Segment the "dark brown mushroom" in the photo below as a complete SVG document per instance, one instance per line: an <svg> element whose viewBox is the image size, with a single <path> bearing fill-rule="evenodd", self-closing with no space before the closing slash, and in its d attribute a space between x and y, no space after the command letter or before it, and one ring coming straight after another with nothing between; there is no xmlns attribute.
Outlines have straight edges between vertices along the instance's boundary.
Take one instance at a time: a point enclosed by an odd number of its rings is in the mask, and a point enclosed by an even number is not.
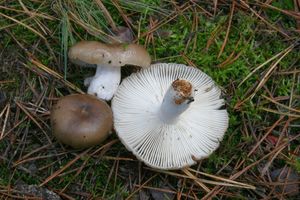
<svg viewBox="0 0 300 200"><path fill-rule="evenodd" d="M51 122L53 133L57 140L74 148L84 148L96 145L102 142L107 138L112 127L112 113L111 109L105 101L100 100L95 97L91 95L83 94L73 94L60 98L56 105L54 105L51 111Z"/></svg>

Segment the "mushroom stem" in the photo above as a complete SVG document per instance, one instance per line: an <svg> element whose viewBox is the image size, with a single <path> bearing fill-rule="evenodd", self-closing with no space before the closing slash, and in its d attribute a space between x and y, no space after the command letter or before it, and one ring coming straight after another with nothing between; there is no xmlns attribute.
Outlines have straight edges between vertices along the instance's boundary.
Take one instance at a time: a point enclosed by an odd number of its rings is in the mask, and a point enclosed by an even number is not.
<svg viewBox="0 0 300 200"><path fill-rule="evenodd" d="M120 67L114 67L107 65L97 65L97 68L95 76L91 78L88 89L88 94L94 95L98 97L99 98L106 100L110 100L112 98L120 83L121 77L121 71Z"/></svg>
<svg viewBox="0 0 300 200"><path fill-rule="evenodd" d="M174 81L173 82L167 91L163 99L163 101L160 108L160 116L163 121L167 123L171 123L178 118L178 116L186 110L187 110L190 105L194 100L194 89L191 83L185 80L180 80L178 79Z"/></svg>

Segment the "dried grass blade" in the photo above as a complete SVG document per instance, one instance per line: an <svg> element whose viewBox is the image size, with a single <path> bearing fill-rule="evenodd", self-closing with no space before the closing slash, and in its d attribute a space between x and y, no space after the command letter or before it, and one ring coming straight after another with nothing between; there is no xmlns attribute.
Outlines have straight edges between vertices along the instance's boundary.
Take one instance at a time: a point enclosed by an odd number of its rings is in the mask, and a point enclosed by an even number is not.
<svg viewBox="0 0 300 200"><path fill-rule="evenodd" d="M4 138L10 133L17 127L23 123L27 118L28 120L28 116L25 116L22 120L18 121L11 129L6 132L0 140L0 141Z"/></svg>
<svg viewBox="0 0 300 200"><path fill-rule="evenodd" d="M109 35L100 29L97 28L91 25L86 23L83 21L73 13L70 11L69 11L68 15L73 22L79 25L83 28L89 33L92 35L96 36L100 36L99 35L104 37L103 40L107 40L108 42L108 38L111 38L113 37ZM106 36L107 38L105 38Z"/></svg>
<svg viewBox="0 0 300 200"><path fill-rule="evenodd" d="M44 40L46 41L46 38L40 33L31 27L20 21L15 19L0 12L0 15L12 21L16 22L16 23L21 25L28 29L39 36Z"/></svg>
<svg viewBox="0 0 300 200"><path fill-rule="evenodd" d="M262 79L259 83L254 91L249 97L249 98L253 98L254 96L257 92L266 82L269 78L271 74L280 61L289 53L291 52L294 46L293 44L278 60L271 66Z"/></svg>
<svg viewBox="0 0 300 200"><path fill-rule="evenodd" d="M291 138L290 139L289 141L285 142L279 146L275 149L268 153L258 160L245 167L241 170L230 177L230 179L235 179L242 175L243 174L251 168L259 163L270 156L278 151L278 149L284 148L291 142L299 137L300 137L300 134L297 135ZM213 196L222 190L223 187L217 186L214 188L213 188L211 192L206 195L201 199L205 200L208 199L212 199Z"/></svg>
<svg viewBox="0 0 300 200"><path fill-rule="evenodd" d="M204 191L209 192L210 192L210 189L198 180L199 179L195 176L189 171L187 170L189 169L182 169L182 170L189 178L194 180L200 187L204 189Z"/></svg>
<svg viewBox="0 0 300 200"><path fill-rule="evenodd" d="M113 30L117 30L117 27L114 21L109 12L104 5L101 0L95 0L96 3L100 8L102 12L109 24L112 28Z"/></svg>
<svg viewBox="0 0 300 200"><path fill-rule="evenodd" d="M17 101L15 101L16 105L32 120L40 129L44 134L45 135L47 139L50 144L52 143L51 140L44 129L42 127L38 121L33 117L29 111L27 111L21 103Z"/></svg>
<svg viewBox="0 0 300 200"><path fill-rule="evenodd" d="M76 173L71 179L64 187L60 192L61 193L63 193L69 186L72 182L82 171L86 166L90 158L90 156L87 156L87 157L79 168L80 169L76 170Z"/></svg>
<svg viewBox="0 0 300 200"><path fill-rule="evenodd" d="M286 49L279 53L279 57L281 54L281 56L267 71L264 75L264 76L261 80L257 85L252 93L248 95L246 95L246 97L235 105L234 108L234 109L238 109L243 103L250 99L254 97L256 93L260 90L270 77L272 72L273 72L275 68L278 64L286 55L292 51L296 44L297 43L294 43ZM276 56L277 57L278 53Z"/></svg>
<svg viewBox="0 0 300 200"><path fill-rule="evenodd" d="M287 51L292 47L295 45L292 45L290 46L284 50L278 53L277 54L266 61L262 63L262 64L257 67L244 78L238 86L239 87L250 77L257 71L263 67L267 64L274 60L275 59L280 56Z"/></svg>
<svg viewBox="0 0 300 200"><path fill-rule="evenodd" d="M50 20L55 20L58 19L52 16L38 13L34 12L31 12L32 17L39 17L44 18ZM7 7L0 5L0 9L3 9L16 12L21 13L26 13L25 11L21 10L19 10L12 8Z"/></svg>
<svg viewBox="0 0 300 200"><path fill-rule="evenodd" d="M264 95L262 95L262 97L275 104L290 111L297 112L295 113L300 113L300 108L299 110L297 109L292 108L283 104L279 103L271 98L268 97Z"/></svg>
<svg viewBox="0 0 300 200"><path fill-rule="evenodd" d="M213 11L213 16L215 16L217 12L218 0L213 0L213 7L214 13Z"/></svg>
<svg viewBox="0 0 300 200"><path fill-rule="evenodd" d="M39 186L40 187L41 187L46 184L57 176L73 164L83 156L91 150L91 148L88 148L88 149L76 156L73 160L69 161L66 165L55 172L43 181Z"/></svg>
<svg viewBox="0 0 300 200"><path fill-rule="evenodd" d="M156 174L151 177L141 185L140 186L140 187L131 193L126 199L127 200L131 200L134 194L141 190L142 188L154 178L159 174Z"/></svg>
<svg viewBox="0 0 300 200"><path fill-rule="evenodd" d="M46 31L50 32L49 28L43 24L40 20L33 15L31 11L27 9L27 8L22 1L23 0L18 0L19 2L19 3L25 12L27 15L28 13L28 15L33 17L33 19L43 32L46 36L48 33L46 33L48 32ZM47 28L47 31L46 30Z"/></svg>
<svg viewBox="0 0 300 200"><path fill-rule="evenodd" d="M151 33L152 33L158 29L165 24L166 24L176 18L179 14L179 12L175 12L177 11L173 12L169 15L169 16L164 19L166 20L164 20L159 23L155 24L156 25L151 28L151 29L146 32L142 33L139 37L144 37ZM187 10L188 9L190 9L191 5L189 5L187 6L180 11L183 12ZM134 42L139 39L138 37Z"/></svg>
<svg viewBox="0 0 300 200"><path fill-rule="evenodd" d="M280 116L280 117L269 129L265 134L255 145L252 149L247 155L247 157L250 157L252 154L260 145L274 129L274 127L275 129L280 122L281 122L284 117L285 116Z"/></svg>
<svg viewBox="0 0 300 200"><path fill-rule="evenodd" d="M239 1L247 8L256 16L260 19L266 24L275 30L280 33L288 39L290 39L290 36L285 33L273 25L265 19L258 13L249 6L245 1L241 0Z"/></svg>
<svg viewBox="0 0 300 200"><path fill-rule="evenodd" d="M256 0L256 3L261 6L267 8L275 10L285 14L286 15L290 16L296 19L296 20L300 20L300 13L296 11L292 11L284 10L280 8L270 5L272 4L267 4L263 2L258 1Z"/></svg>
<svg viewBox="0 0 300 200"><path fill-rule="evenodd" d="M47 145L42 146L36 149L31 151L18 160L13 164L13 167L17 166L18 164L24 160L29 157L33 154L47 148L51 146L51 144L47 144Z"/></svg>
<svg viewBox="0 0 300 200"><path fill-rule="evenodd" d="M264 108L260 108L263 110L267 112L270 112L276 114L287 116L296 118L300 118L300 115L294 114L283 112L282 112L275 110L263 107Z"/></svg>
<svg viewBox="0 0 300 200"><path fill-rule="evenodd" d="M17 166L28 162L37 160L44 159L48 158L61 156L66 154L69 152L61 152L63 153L54 154L50 154L42 156L31 157L26 159L20 160L18 163L14 164L13 163L13 167L17 167Z"/></svg>
<svg viewBox="0 0 300 200"><path fill-rule="evenodd" d="M220 57L224 50L228 40L230 30L233 16L234 11L235 7L235 1L232 1L232 4L230 13L229 20L226 33L225 38L222 45L219 53L217 57L218 58Z"/></svg>
<svg viewBox="0 0 300 200"><path fill-rule="evenodd" d="M189 168L189 170L202 175L218 180L230 183L235 184L234 187L238 187L239 186L251 189L255 189L255 186L254 186L247 184L239 182L229 179L226 178L213 175L198 171L191 168Z"/></svg>
<svg viewBox="0 0 300 200"><path fill-rule="evenodd" d="M204 179L199 178L193 175L188 171L186 175L184 175L177 173L168 171L152 169L150 168L146 168L160 173L164 173L173 176L190 179L193 180L199 185L199 183L202 184L201 182L213 185L222 186L235 187L240 188L251 189L255 189L255 187L251 185L245 184L227 179L219 177L216 177L212 175L209 175L209 177L221 180L222 178L224 182L221 182ZM200 172L198 171L193 171L195 172L200 174ZM186 170L190 170L190 168L188 169L184 169L181 171ZM207 192L211 191L203 184L209 191L207 191ZM204 174L202 175L206 175L208 174ZM226 183L227 182L229 183Z"/></svg>
<svg viewBox="0 0 300 200"><path fill-rule="evenodd" d="M79 93L84 94L84 92L80 89L70 82L66 80L64 80L64 78L58 73L51 69L47 67L41 63L31 58L30 59L31 63L33 63L33 64L47 73L53 76L65 84L65 85Z"/></svg>
<svg viewBox="0 0 300 200"><path fill-rule="evenodd" d="M10 104L7 104L3 110L0 115L0 119L6 110L4 121L2 128L2 130L0 136L0 140L2 140L4 136L5 128L6 130L7 121L9 116L10 110Z"/></svg>

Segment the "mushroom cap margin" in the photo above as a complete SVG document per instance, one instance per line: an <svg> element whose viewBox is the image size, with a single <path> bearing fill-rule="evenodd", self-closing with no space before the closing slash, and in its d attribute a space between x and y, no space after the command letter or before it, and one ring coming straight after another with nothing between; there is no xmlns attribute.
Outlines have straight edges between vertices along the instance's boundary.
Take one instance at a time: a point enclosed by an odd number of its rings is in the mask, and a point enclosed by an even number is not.
<svg viewBox="0 0 300 200"><path fill-rule="evenodd" d="M114 66L118 67L126 65L132 65L139 66L144 68L149 66L151 62L151 58L149 54L143 46L136 44L125 44L121 43L113 44L105 44L100 42L94 41L80 41L71 47L68 53L69 59L70 57L71 62L81 65L88 64L92 65L93 64L99 64L97 65L104 64L110 66Z"/></svg>

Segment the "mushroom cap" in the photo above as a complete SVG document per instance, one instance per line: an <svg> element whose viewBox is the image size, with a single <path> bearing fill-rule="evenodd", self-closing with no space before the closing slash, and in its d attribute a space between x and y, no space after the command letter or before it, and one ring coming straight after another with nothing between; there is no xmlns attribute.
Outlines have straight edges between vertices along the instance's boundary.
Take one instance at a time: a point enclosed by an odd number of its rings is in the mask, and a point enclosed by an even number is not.
<svg viewBox="0 0 300 200"><path fill-rule="evenodd" d="M115 35L111 38L113 38L111 42L114 43L131 43L134 39L133 33L132 32L130 28L122 26L118 26L117 28L112 30L112 31L114 34Z"/></svg>
<svg viewBox="0 0 300 200"><path fill-rule="evenodd" d="M126 65L133 65L143 67L148 67L151 62L150 56L144 47L140 45L136 44L120 44L122 43L114 44L104 44L100 42L94 41L81 41L72 46L69 51L68 55L72 62L76 63L81 65L85 63L90 64L105 64L105 65L118 67Z"/></svg>
<svg viewBox="0 0 300 200"><path fill-rule="evenodd" d="M121 141L129 151L131 151L137 158L153 168L166 169L178 169L195 164L197 160L207 157L218 147L228 126L228 112L220 107L224 104L224 100L220 99L221 91L210 77L198 69L180 64L174 64L158 63L140 71L124 79L117 91L112 101L112 108L114 116L114 127ZM159 114L161 105L165 94L172 83L178 78L189 81L195 89L194 102L179 116L175 122L169 123L162 121Z"/></svg>
<svg viewBox="0 0 300 200"><path fill-rule="evenodd" d="M74 148L84 148L92 146L100 143L107 138L112 127L112 111L105 101L100 100L95 97L91 95L83 94L73 94L60 98L56 105L54 105L51 111L51 122L53 133L57 140Z"/></svg>

